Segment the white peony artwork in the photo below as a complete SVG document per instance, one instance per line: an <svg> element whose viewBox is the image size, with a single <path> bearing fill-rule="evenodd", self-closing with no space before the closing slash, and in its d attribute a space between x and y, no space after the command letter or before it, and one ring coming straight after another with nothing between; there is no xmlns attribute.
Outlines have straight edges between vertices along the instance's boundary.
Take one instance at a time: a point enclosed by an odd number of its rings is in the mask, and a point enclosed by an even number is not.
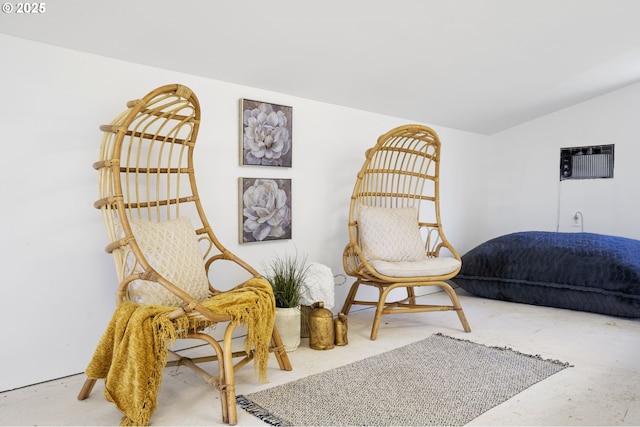
<svg viewBox="0 0 640 427"><path fill-rule="evenodd" d="M257 101L241 99L241 165L253 165L287 167L291 167L292 163L292 107L285 106Z"/></svg>
<svg viewBox="0 0 640 427"><path fill-rule="evenodd" d="M272 240L291 239L292 218L291 213L291 179L240 178L239 184L241 204L240 243L267 241Z"/></svg>

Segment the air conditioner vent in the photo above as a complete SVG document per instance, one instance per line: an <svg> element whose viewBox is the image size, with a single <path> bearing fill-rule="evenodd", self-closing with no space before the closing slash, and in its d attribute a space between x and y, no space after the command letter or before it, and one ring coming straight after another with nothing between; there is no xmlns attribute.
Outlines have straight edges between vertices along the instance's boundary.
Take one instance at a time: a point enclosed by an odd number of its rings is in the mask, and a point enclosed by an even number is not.
<svg viewBox="0 0 640 427"><path fill-rule="evenodd" d="M560 180L575 179L586 179L613 178L614 160L614 144L610 145L602 145L583 147L561 148L560 165Z"/></svg>

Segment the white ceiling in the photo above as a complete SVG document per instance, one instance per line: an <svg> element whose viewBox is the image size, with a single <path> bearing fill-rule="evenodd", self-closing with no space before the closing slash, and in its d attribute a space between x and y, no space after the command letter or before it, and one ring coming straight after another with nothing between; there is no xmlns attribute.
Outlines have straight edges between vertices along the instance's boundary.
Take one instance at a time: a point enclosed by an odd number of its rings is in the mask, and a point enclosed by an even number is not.
<svg viewBox="0 0 640 427"><path fill-rule="evenodd" d="M60 0L45 2L46 12L39 15L0 14L0 33L138 63L163 68L426 123L490 135L582 101L640 81L640 0L328 0L312 2L296 0Z"/></svg>

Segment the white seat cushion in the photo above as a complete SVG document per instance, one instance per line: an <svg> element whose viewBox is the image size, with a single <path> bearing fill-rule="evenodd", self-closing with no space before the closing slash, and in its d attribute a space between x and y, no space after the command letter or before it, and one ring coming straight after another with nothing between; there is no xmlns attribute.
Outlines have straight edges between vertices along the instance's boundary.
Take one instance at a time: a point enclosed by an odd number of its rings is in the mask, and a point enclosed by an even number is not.
<svg viewBox="0 0 640 427"><path fill-rule="evenodd" d="M131 220L131 226L135 239L148 262L158 273L198 300L204 300L208 295L209 284L204 264L202 253L199 248L194 228L188 218L178 218L170 221L155 222L140 220ZM132 301L144 305L152 305L175 306L184 304L182 300L155 282L136 280L129 285L129 296Z"/></svg>
<svg viewBox="0 0 640 427"><path fill-rule="evenodd" d="M394 277L409 277L432 276L438 276L452 273L461 267L461 262L455 258L451 257L438 257L415 261L402 261L394 262L378 260L369 261L375 270L381 274Z"/></svg>
<svg viewBox="0 0 640 427"><path fill-rule="evenodd" d="M427 258L417 219L417 212L413 207L399 208L388 208L372 207L361 205L359 211L359 225L361 244L364 253L368 259L373 259L389 261L412 261L423 260Z"/></svg>

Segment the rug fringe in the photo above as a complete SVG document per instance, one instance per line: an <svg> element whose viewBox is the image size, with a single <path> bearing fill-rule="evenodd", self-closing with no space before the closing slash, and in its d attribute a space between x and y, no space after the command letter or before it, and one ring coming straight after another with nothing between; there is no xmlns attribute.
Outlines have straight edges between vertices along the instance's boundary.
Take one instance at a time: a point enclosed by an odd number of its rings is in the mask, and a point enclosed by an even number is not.
<svg viewBox="0 0 640 427"><path fill-rule="evenodd" d="M439 332L432 335L434 335L463 342L473 343L471 344L481 345L485 347L499 350L508 351L527 357L544 361L556 364L563 367L563 368L574 367L572 364L555 359L550 359L544 358L540 355L533 355L520 352L509 347L490 346L483 344L460 338L449 336Z"/></svg>
<svg viewBox="0 0 640 427"><path fill-rule="evenodd" d="M243 395L236 396L236 404L249 413L263 421L268 424L277 427L290 425L278 417L274 416L267 410L259 405L248 399Z"/></svg>

